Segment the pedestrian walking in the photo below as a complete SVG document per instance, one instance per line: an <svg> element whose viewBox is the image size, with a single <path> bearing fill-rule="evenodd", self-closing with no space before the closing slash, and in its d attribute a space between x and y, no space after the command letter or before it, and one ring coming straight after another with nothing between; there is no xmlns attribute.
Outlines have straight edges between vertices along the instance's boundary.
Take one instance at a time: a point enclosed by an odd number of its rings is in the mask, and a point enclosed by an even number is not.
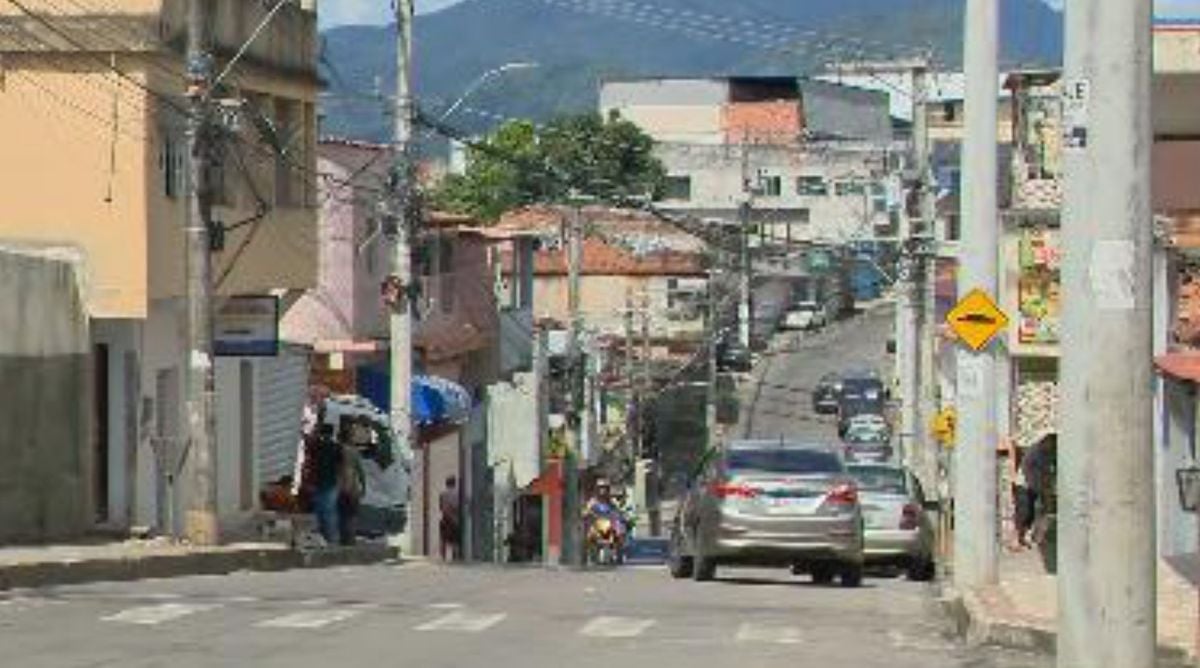
<svg viewBox="0 0 1200 668"><path fill-rule="evenodd" d="M317 438L313 454L313 494L312 499L313 511L316 517L319 532L327 544L334 544L339 540L338 515L338 472L340 456L340 447L334 436L332 425L322 424L317 429Z"/></svg>
<svg viewBox="0 0 1200 668"><path fill-rule="evenodd" d="M439 506L441 518L439 524L440 546L440 553L443 560L451 561L459 558L460 533L461 528L460 505L460 497L455 476L448 476L445 481L445 487L439 496Z"/></svg>
<svg viewBox="0 0 1200 668"><path fill-rule="evenodd" d="M1014 509L1014 522L1018 549L1030 548L1029 535L1035 520L1037 493L1030 485L1026 477L1023 460L1014 465L1013 499ZM1014 457L1016 453L1014 448Z"/></svg>
<svg viewBox="0 0 1200 668"><path fill-rule="evenodd" d="M1023 460L1021 468L1025 482L1029 491L1029 503L1031 507L1031 526L1034 543L1043 544L1049 529L1048 523L1056 511L1056 480L1057 470L1056 463L1057 435L1052 433L1044 436L1031 448Z"/></svg>

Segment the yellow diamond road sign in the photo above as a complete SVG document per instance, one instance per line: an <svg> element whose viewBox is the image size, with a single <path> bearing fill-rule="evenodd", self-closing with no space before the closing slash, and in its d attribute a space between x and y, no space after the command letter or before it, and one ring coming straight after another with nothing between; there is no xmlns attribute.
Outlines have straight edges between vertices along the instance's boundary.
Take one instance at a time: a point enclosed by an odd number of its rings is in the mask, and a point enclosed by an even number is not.
<svg viewBox="0 0 1200 668"><path fill-rule="evenodd" d="M973 350L977 351L981 350L999 333L1007 327L1009 319L988 294L981 290L976 289L965 296L947 315L947 323L958 338Z"/></svg>

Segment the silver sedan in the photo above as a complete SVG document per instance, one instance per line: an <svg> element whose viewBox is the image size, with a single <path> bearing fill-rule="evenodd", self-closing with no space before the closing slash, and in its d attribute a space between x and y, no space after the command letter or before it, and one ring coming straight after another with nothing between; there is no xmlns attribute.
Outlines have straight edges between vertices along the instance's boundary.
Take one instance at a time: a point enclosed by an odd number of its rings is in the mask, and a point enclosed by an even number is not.
<svg viewBox="0 0 1200 668"><path fill-rule="evenodd" d="M842 586L859 587L863 573L863 520L855 481L848 475L838 447L771 441L738 441L709 454L689 485L671 529L669 565L673 577L712 580L719 565L785 566L797 573L810 573L816 582L827 583L840 575Z"/></svg>
<svg viewBox="0 0 1200 668"><path fill-rule="evenodd" d="M927 502L919 482L907 468L889 464L855 464L848 465L849 472L857 481L866 524L864 533L866 562L870 565L897 566L905 569L910 579L921 581L931 580L936 572L934 553L935 529L928 512L936 508L936 503Z"/></svg>

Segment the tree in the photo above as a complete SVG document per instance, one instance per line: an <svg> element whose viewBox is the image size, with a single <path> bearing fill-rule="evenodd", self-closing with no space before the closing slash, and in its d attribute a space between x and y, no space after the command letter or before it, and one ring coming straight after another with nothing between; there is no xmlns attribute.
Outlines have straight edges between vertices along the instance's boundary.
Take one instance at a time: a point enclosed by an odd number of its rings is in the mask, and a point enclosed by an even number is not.
<svg viewBox="0 0 1200 668"><path fill-rule="evenodd" d="M660 193L665 179L664 167L653 155L653 140L633 124L614 115L604 120L598 113L559 117L539 129L525 120L506 122L479 145L468 150L468 167L465 175L449 177L434 195L435 205L450 211L469 214L493 222L506 212L528 204L564 202L574 192L603 201L616 202Z"/></svg>

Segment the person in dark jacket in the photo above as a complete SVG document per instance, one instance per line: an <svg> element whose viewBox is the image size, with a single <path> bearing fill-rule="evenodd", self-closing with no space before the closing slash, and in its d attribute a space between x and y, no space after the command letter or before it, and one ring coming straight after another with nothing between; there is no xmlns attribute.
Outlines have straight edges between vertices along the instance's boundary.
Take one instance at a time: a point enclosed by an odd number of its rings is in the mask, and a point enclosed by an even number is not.
<svg viewBox="0 0 1200 668"><path fill-rule="evenodd" d="M359 444L364 441L369 442L369 431L357 420L351 419L344 422L341 438L339 438L339 459L337 463L337 510L340 545L353 545L356 541L357 525L356 521L365 491L365 476Z"/></svg>
<svg viewBox="0 0 1200 668"><path fill-rule="evenodd" d="M319 532L328 544L335 544L340 538L338 523L338 506L339 488L338 483L341 449L334 437L332 425L322 424L318 427L318 435L313 454L313 510L316 517Z"/></svg>

